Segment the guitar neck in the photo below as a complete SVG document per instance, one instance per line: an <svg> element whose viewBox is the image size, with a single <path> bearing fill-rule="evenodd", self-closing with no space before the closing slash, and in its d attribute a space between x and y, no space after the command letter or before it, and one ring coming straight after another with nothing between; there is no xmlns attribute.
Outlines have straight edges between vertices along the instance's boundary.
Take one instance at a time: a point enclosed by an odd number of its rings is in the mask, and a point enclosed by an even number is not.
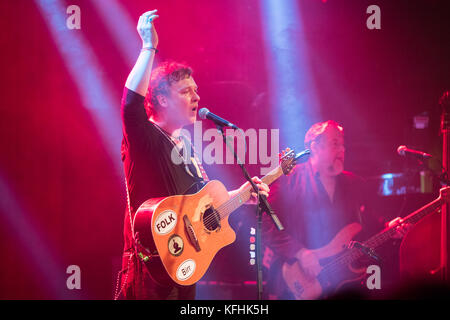
<svg viewBox="0 0 450 320"><path fill-rule="evenodd" d="M320 276L325 277L331 274L340 268L348 265L355 261L361 257L365 254L360 250L355 248L348 251L331 262L324 266L323 271ZM410 214L407 217L403 218L404 223L415 224L427 215L435 211L440 207L441 207L444 201L440 197L435 200L429 203L421 208ZM392 227L375 235L367 240L363 244L368 247L374 249L381 245L387 241L393 236L396 231L396 227Z"/></svg>
<svg viewBox="0 0 450 320"><path fill-rule="evenodd" d="M442 206L443 202L442 198L439 197L421 208L410 214L406 217L402 219L405 224L408 223L412 225L416 223L429 214L435 211ZM367 240L364 244L372 248L376 248L391 238L396 231L396 227L392 227L378 234Z"/></svg>
<svg viewBox="0 0 450 320"><path fill-rule="evenodd" d="M222 219L226 217L245 203L250 199L251 195L254 191L251 185L244 189L234 196L229 200L217 208L216 209ZM261 178L262 182L268 185L272 184L275 181L281 176L283 175L283 171L280 165L278 167L269 172L267 175Z"/></svg>

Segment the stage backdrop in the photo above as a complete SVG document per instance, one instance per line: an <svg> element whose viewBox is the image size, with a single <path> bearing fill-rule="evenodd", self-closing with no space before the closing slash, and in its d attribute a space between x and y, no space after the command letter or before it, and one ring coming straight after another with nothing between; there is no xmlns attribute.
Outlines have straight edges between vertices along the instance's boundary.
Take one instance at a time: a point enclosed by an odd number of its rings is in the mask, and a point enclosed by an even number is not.
<svg viewBox="0 0 450 320"><path fill-rule="evenodd" d="M280 1L234 0L220 1L198 0L112 1L2 0L0 4L1 85L0 156L0 299L112 299L121 262L123 219L126 199L120 153L121 135L120 102L125 80L139 52L140 44L136 29L138 18L143 12L156 8L160 17L155 21L159 43L156 63L169 59L185 62L192 66L201 98L200 104L244 129L267 129L268 135L278 129L280 140L269 140L269 145L279 142L279 149L289 146L302 150L304 133L313 122L331 119L338 121L345 129L346 149L346 169L368 178L388 173L418 172L416 165L399 157L395 151L400 144L434 154L437 161L431 166L437 170L441 155L438 99L450 86L450 52L447 1L334 0ZM237 244L222 253L204 279L242 283L256 279L249 261L249 233L254 221L253 210L241 211L243 219ZM221 179L229 189L239 187L244 180L237 164L218 165L205 163L211 178ZM400 213L405 214L437 195L436 184L431 195L404 202L403 196L376 212L383 221ZM380 29L369 29L367 7L375 3L380 10ZM257 163L247 164L252 175L261 175L262 157L258 156ZM72 277L75 269L81 272L80 288ZM387 198L379 196L375 187L374 202L380 204ZM233 291L225 290L222 297L233 298ZM423 129L415 127L415 120L426 124ZM202 289L199 298L213 297ZM203 122L203 129L211 128L211 124ZM248 298L255 297L249 288ZM258 142L264 136L258 132Z"/></svg>

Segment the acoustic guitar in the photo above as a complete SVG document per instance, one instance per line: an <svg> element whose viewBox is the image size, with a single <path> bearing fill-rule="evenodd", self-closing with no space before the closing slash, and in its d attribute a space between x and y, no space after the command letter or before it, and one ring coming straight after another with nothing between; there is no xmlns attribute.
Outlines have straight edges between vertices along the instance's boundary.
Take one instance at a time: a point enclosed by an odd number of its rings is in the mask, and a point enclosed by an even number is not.
<svg viewBox="0 0 450 320"><path fill-rule="evenodd" d="M144 202L136 212L133 224L135 237L138 243L139 256L150 261L148 253L157 252L166 272L175 283L182 285L191 285L200 280L207 270L217 252L222 248L234 242L236 238L236 234L228 222L229 215L250 199L253 188L249 186L231 198L223 184L216 179L207 183L199 192L189 195L177 195L164 198L150 199ZM295 155L294 150L286 149L279 165L260 180L269 185L283 175L287 175L298 162L305 161L310 153L309 149Z"/></svg>
<svg viewBox="0 0 450 320"><path fill-rule="evenodd" d="M325 297L338 291L345 285L360 279L365 275L365 268L356 268L351 265L364 255L377 259L374 249L386 242L396 233L395 226L386 229L362 243L354 242L351 241L354 237L361 229L361 225L357 223L352 223L343 228L327 245L318 249L311 250L320 262L327 258L327 263L321 264L321 269L317 277L308 277L302 269L298 261L291 264L285 262L282 267L282 276L289 290L297 300L310 300ZM416 211L403 218L403 223L408 223L412 225L416 223L429 214L436 211L445 203L450 202L450 187L441 188L439 197Z"/></svg>

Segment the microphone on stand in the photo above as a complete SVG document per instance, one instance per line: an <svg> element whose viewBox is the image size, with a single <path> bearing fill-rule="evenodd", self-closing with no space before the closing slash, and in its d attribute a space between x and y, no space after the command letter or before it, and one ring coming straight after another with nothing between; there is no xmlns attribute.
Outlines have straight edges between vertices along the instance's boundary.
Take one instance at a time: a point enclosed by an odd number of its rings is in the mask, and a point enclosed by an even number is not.
<svg viewBox="0 0 450 320"><path fill-rule="evenodd" d="M239 129L237 126L222 118L209 111L207 108L201 108L198 113L200 118L203 119L208 119L212 121L217 125L224 127L230 127L234 129Z"/></svg>
<svg viewBox="0 0 450 320"><path fill-rule="evenodd" d="M429 154L424 152L411 149L408 149L406 146L402 145L398 147L397 152L400 156L408 156L417 158L421 160L426 160L431 158L433 156Z"/></svg>

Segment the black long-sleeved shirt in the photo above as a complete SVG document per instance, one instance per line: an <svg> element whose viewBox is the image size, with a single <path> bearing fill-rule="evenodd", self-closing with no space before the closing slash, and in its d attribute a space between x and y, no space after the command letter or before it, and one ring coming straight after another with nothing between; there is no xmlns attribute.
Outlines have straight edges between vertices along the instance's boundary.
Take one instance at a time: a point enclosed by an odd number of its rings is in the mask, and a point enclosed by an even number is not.
<svg viewBox="0 0 450 320"><path fill-rule="evenodd" d="M144 105L144 97L126 88L123 93L121 108L121 112L123 128L122 152L122 159L129 193L131 210L133 215L141 204L150 198L166 197L197 192L203 185L203 179L193 167L191 163L187 165L183 162L177 164L172 161L172 151L176 148L169 135L149 120ZM124 251L132 249L130 219L127 209L124 224L124 237L125 242Z"/></svg>

